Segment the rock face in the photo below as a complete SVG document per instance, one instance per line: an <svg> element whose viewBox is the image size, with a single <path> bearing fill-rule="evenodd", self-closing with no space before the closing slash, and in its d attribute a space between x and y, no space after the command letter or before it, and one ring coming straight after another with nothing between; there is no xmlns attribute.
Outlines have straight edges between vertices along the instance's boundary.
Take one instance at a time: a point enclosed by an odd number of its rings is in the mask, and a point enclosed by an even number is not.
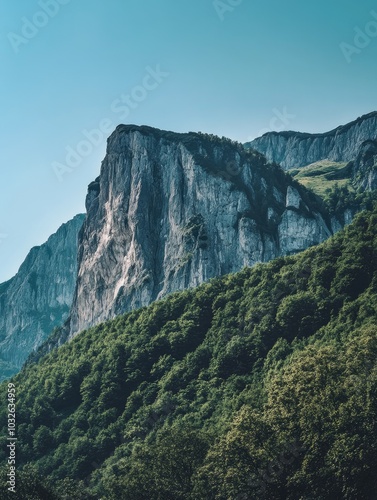
<svg viewBox="0 0 377 500"><path fill-rule="evenodd" d="M1 379L14 373L20 369L27 356L42 343L56 326L60 326L68 316L72 301L76 282L77 266L77 254L78 234L82 226L85 216L79 215L69 222L65 224L41 246L33 248L30 252L14 278L0 285L0 375Z"/></svg>
<svg viewBox="0 0 377 500"><path fill-rule="evenodd" d="M269 132L247 144L244 146L253 148L266 156L269 161L278 163L285 169L298 168L326 159L342 162L347 162L355 159L362 145L365 141L377 139L377 112L373 112L358 119L344 126L341 126L330 132L321 134L308 134L293 132Z"/></svg>
<svg viewBox="0 0 377 500"><path fill-rule="evenodd" d="M227 140L201 134L178 134L161 131L147 127L119 126L108 140L107 154L98 179L90 185L87 200L87 216L79 238L79 263L77 283L68 329L70 338L87 327L135 308L147 305L171 292L195 286L213 277L237 271L244 267L303 250L324 240L332 234L331 223L318 199L302 187L278 167L268 164L263 156L254 151L247 152L242 146Z"/></svg>
<svg viewBox="0 0 377 500"><path fill-rule="evenodd" d="M361 146L356 158L352 163L353 177L353 181L356 187L358 187L366 191L371 191L377 189L377 141L366 141Z"/></svg>

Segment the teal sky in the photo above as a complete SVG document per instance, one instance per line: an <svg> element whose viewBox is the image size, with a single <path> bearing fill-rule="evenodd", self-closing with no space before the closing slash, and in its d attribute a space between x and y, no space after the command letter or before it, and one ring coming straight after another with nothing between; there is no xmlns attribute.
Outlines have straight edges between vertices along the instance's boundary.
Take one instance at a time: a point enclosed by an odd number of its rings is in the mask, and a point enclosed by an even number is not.
<svg viewBox="0 0 377 500"><path fill-rule="evenodd" d="M120 123L143 124L176 131L203 131L227 136L244 142L272 128L322 132L376 109L377 53L377 23L377 4L373 1L340 0L308 2L296 0L224 0L217 3L211 0L61 0L19 0L0 2L0 52L2 69L0 84L1 115L0 252L0 281L10 278L15 273L31 247L42 243L64 222L83 210L87 185L98 175L106 144L105 138L90 136L97 145L84 148L85 132L101 127L108 132ZM359 45L347 60L340 47L341 42L353 45L357 26L363 32L368 28L370 36L356 41ZM67 147L81 151L75 166L62 174L61 165L66 165ZM147 76L159 68L162 74L156 81ZM53 168L58 164L61 173L60 182ZM284 120L275 117L280 114L287 116ZM130 97L129 105L120 103ZM50 14L43 14L42 4Z"/></svg>

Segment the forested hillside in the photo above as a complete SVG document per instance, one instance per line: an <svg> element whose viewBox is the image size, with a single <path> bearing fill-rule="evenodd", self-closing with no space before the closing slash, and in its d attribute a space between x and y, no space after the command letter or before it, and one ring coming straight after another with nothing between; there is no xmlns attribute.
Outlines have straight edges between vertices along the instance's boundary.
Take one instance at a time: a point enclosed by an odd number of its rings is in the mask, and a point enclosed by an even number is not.
<svg viewBox="0 0 377 500"><path fill-rule="evenodd" d="M195 289L182 292L81 333L72 341L46 356L37 364L30 364L13 379L17 389L18 498L159 500L336 499L375 499L377 489L377 235L377 210L360 213L351 225L323 244L293 257L282 258L214 280ZM6 459L6 383L1 388L2 464ZM1 498L14 498L2 485Z"/></svg>

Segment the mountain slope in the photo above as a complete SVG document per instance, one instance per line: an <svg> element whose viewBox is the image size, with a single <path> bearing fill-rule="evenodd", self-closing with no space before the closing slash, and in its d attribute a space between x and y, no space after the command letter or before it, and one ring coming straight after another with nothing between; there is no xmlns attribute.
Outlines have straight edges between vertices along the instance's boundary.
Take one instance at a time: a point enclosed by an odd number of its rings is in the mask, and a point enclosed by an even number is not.
<svg viewBox="0 0 377 500"><path fill-rule="evenodd" d="M245 145L248 148L252 148L265 155L268 161L278 163L285 169L300 168L324 159L336 162L347 162L355 160L364 141L377 140L377 112L373 112L359 118L348 124L337 128L329 132L320 134L313 134L294 132L269 132Z"/></svg>
<svg viewBox="0 0 377 500"><path fill-rule="evenodd" d="M14 373L19 370L31 351L39 347L56 326L60 326L67 318L71 305L76 282L78 235L83 223L84 215L79 215L64 225L41 246L33 248L28 255L15 277L0 285L0 380Z"/></svg>
<svg viewBox="0 0 377 500"><path fill-rule="evenodd" d="M352 189L352 168L351 164L343 162L332 162L328 160L322 160L302 168L288 171L297 181L323 198L325 198L327 191L332 189L336 186Z"/></svg>
<svg viewBox="0 0 377 500"><path fill-rule="evenodd" d="M302 168L290 170L289 173L299 182L323 198L326 198L327 192L337 186L341 188L346 188L351 191L357 191L360 193L371 192L377 190L377 141L370 141L363 142L354 160L348 163L342 162L332 162L328 160L322 160Z"/></svg>
<svg viewBox="0 0 377 500"><path fill-rule="evenodd" d="M57 491L51 498L68 499L73 490L76 498L146 500L179 499L290 499L372 498L376 491L377 353L377 206L373 212L359 214L351 225L323 244L293 257L283 258L214 280L195 289L174 294L166 299L86 331L36 364L26 367L14 380L17 390L19 466L32 461L44 477L43 486ZM1 400L2 450L4 455L6 438L5 401ZM20 488L26 489L33 475L20 471Z"/></svg>
<svg viewBox="0 0 377 500"><path fill-rule="evenodd" d="M135 308L144 306L172 292L196 286L213 277L240 270L244 267L267 261L279 256L298 252L323 241L332 234L331 222L324 208L318 200L275 166L267 164L264 157L255 152L246 152L242 146L229 140L201 134L179 134L130 125L118 127L109 139L106 157L102 165L100 177L90 185L87 200L87 216L80 239L78 281L69 326L69 336L74 335L85 328Z"/></svg>

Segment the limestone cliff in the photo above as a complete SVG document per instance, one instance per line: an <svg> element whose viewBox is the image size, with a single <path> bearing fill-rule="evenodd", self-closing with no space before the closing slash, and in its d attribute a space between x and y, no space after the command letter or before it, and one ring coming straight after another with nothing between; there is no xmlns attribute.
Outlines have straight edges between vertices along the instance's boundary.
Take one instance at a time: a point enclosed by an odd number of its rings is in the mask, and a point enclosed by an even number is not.
<svg viewBox="0 0 377 500"><path fill-rule="evenodd" d="M237 271L244 267L303 250L324 240L332 233L331 224L319 200L276 166L268 164L263 156L254 151L247 152L242 146L227 140L201 134L180 134L165 132L147 127L119 126L109 139L106 156L98 179L90 185L87 200L87 215L79 240L79 263L77 285L68 327L70 337L87 327L135 308L146 305L174 291L196 286L212 277Z"/></svg>
<svg viewBox="0 0 377 500"><path fill-rule="evenodd" d="M269 161L278 163L285 169L298 168L311 164L324 159L340 162L347 162L355 159L362 145L365 141L377 139L377 112L371 112L344 126L341 126L329 132L320 134L311 134L295 132L269 132L245 145L247 147L253 148L266 156Z"/></svg>
<svg viewBox="0 0 377 500"><path fill-rule="evenodd" d="M14 278L0 285L0 379L10 375L19 370L31 351L41 345L55 327L61 325L67 317L71 306L76 282L77 266L77 249L78 233L82 226L84 215L79 215L69 222L65 224L41 246L33 248L30 252Z"/></svg>
<svg viewBox="0 0 377 500"><path fill-rule="evenodd" d="M377 141L366 141L361 145L356 158L351 164L354 186L367 191L372 191L377 189Z"/></svg>

